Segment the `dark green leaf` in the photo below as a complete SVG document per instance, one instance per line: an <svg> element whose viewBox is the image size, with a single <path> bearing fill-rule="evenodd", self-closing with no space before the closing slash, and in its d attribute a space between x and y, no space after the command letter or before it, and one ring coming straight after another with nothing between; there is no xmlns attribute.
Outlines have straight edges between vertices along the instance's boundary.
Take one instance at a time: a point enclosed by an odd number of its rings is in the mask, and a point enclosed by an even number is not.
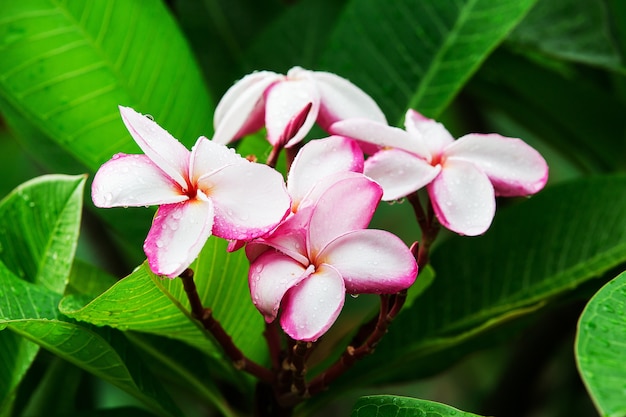
<svg viewBox="0 0 626 417"><path fill-rule="evenodd" d="M76 247L80 223L84 177L75 177L56 175L38 177L21 185L0 202L0 263L6 264L12 273L27 281L37 283L59 295L63 292L67 283L71 265ZM4 331L0 333L0 409L9 411L17 387L32 363L38 351L38 346L12 333ZM19 304L12 304L12 309L18 311L24 308ZM7 327L4 322L0 328ZM34 303L38 300L28 300Z"/></svg>
<svg viewBox="0 0 626 417"><path fill-rule="evenodd" d="M0 93L17 115L38 129L58 148L70 154L78 165L93 171L117 152L137 152L137 148L119 118L118 105L129 105L144 113L149 113L175 136L190 145L201 134L209 135L212 105L190 52L174 21L160 1L85 2L34 0L27 2L10 2L5 4L0 22ZM57 169L69 169L55 166L54 161L39 153L40 142L29 143L24 137L32 152Z"/></svg>
<svg viewBox="0 0 626 417"><path fill-rule="evenodd" d="M265 69L285 73L293 66L299 66L314 70L317 66L335 24L346 1L332 0L304 0L294 4L283 12L278 19L270 22L265 29L255 40L247 50L245 55L249 71Z"/></svg>
<svg viewBox="0 0 626 417"><path fill-rule="evenodd" d="M346 375L345 381L381 382L391 379L412 379L439 371L451 364L451 351L462 355L465 344L480 340L481 335L514 319L528 315L558 297L626 261L626 185L626 176L585 179L545 190L528 201L498 213L495 222L485 236L473 238L463 237L452 238L440 245L432 255L432 265L438 277L412 307L402 312L373 355L357 365L353 372ZM385 357L385 367L378 366L379 357Z"/></svg>
<svg viewBox="0 0 626 417"><path fill-rule="evenodd" d="M561 59L615 69L620 69L622 65L622 58L615 44L611 31L611 15L607 13L605 1L601 0L540 0L520 24L511 34L507 41L521 49L533 53L541 53Z"/></svg>
<svg viewBox="0 0 626 417"><path fill-rule="evenodd" d="M181 340L203 351L218 355L220 351L211 337L196 320L192 319L187 298L180 280L163 278L154 275L144 264L129 276L120 281L103 294L86 305L85 300L70 296L64 299L60 307L62 312L70 317L97 325L106 325L125 330L146 332ZM234 341L252 360L263 361L266 357L265 343L258 343L264 328L263 319L250 300L247 277L248 262L243 251L231 253L226 252L227 241L213 237L207 243L192 268L195 272L195 280L200 297L204 305L211 308L214 315Z"/></svg>
<svg viewBox="0 0 626 417"><path fill-rule="evenodd" d="M40 284L57 293L63 293L66 286L76 247L79 230L82 206L82 196L85 176L75 176L50 175L37 178L21 185L0 202L0 258L11 271L25 280Z"/></svg>
<svg viewBox="0 0 626 417"><path fill-rule="evenodd" d="M580 318L575 346L577 363L583 380L600 414L609 417L620 417L626 415L626 364L624 360L626 353L626 272L621 274L603 287L588 303Z"/></svg>
<svg viewBox="0 0 626 417"><path fill-rule="evenodd" d="M552 61L538 62L501 50L492 55L469 85L468 91L509 115L573 161L587 172L603 172L624 166L624 160L621 156L626 150L624 138L626 131L626 123L623 116L626 106L616 95L613 87L605 85L601 74L565 66L550 67Z"/></svg>
<svg viewBox="0 0 626 417"><path fill-rule="evenodd" d="M388 2L373 0L353 0L346 7L332 35L327 49L321 60L323 67L348 78L367 92L376 100L394 125L401 120L407 108L413 108L431 117L437 116L452 99L488 55L506 36L532 6L536 0L506 0L495 2L491 0L446 0L434 2L416 2L407 0Z"/></svg>
<svg viewBox="0 0 626 417"><path fill-rule="evenodd" d="M457 416L458 417L479 417L475 414L461 411L455 408L439 403L431 401L412 398L383 395L367 396L359 398L352 411L351 417L391 417L408 416L441 417Z"/></svg>
<svg viewBox="0 0 626 417"><path fill-rule="evenodd" d="M0 262L0 321L12 331L45 348L60 357L108 381L138 398L160 415L167 416L181 415L169 397L147 370L139 357L121 334L107 329L92 329L67 321L58 311L57 306L62 296L39 285L32 284L18 278Z"/></svg>

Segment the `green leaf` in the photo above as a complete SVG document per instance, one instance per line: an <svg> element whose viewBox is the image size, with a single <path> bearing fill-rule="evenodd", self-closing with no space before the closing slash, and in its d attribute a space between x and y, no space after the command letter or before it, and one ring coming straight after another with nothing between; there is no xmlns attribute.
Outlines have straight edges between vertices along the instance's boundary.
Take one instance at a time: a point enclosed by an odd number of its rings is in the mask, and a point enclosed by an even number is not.
<svg viewBox="0 0 626 417"><path fill-rule="evenodd" d="M121 122L117 105L128 105L143 113L149 113L175 136L190 146L200 134L211 135L212 103L204 88L201 77L188 47L174 21L161 1L76 2L70 1L34 0L26 2L9 2L4 5L0 26L0 93L14 113L43 133L52 142L45 145L69 154L75 161L75 168L93 171L117 152L137 153L138 149ZM56 167L53 159L39 153L41 141L30 142L24 137L25 142L32 152L53 168L68 170L67 166Z"/></svg>
<svg viewBox="0 0 626 417"><path fill-rule="evenodd" d="M568 66L551 66L552 61L537 62L501 49L490 57L468 86L468 91L500 111L504 111L528 129L538 134L541 139L553 146L587 172L605 172L625 165L621 156L626 150L626 145L623 138L626 133L626 124L623 117L626 107L613 89L597 79L604 75L580 71Z"/></svg>
<svg viewBox="0 0 626 417"><path fill-rule="evenodd" d="M63 292L68 281L68 277L78 238L82 205L82 193L85 180L83 176L76 177L56 175L50 175L37 178L20 185L0 202L0 262L4 262L12 273L27 281L37 283L58 294ZM17 388L35 358L40 347L12 333L0 332L0 409L9 410ZM21 305L12 305L16 309L20 309ZM1 324L0 328L4 328L7 324Z"/></svg>
<svg viewBox="0 0 626 417"><path fill-rule="evenodd" d="M526 52L535 53L540 53L560 59L614 69L622 68L622 58L614 40L611 28L611 15L607 13L605 1L599 0L543 0L538 2L526 17L510 35L507 42Z"/></svg>
<svg viewBox="0 0 626 417"><path fill-rule="evenodd" d="M234 373L231 364L220 359L216 360L207 356L197 350L175 340L143 334L129 332L125 335L134 345L151 357L149 361L152 370L155 374L183 388L187 395L196 397L198 403L211 404L225 417L235 417L237 414L222 393L228 383L236 391L240 398L253 398L253 385L247 375L241 372Z"/></svg>
<svg viewBox="0 0 626 417"><path fill-rule="evenodd" d="M152 417L155 415L145 410L134 407L121 407L119 408L114 408L97 410L89 411L77 412L69 414L55 414L51 417Z"/></svg>
<svg viewBox="0 0 626 417"><path fill-rule="evenodd" d="M626 271L601 288L588 303L581 316L579 322L575 345L576 359L582 378L600 414L609 417L620 417L626 415L626 365L623 360L626 355L626 286Z"/></svg>
<svg viewBox="0 0 626 417"><path fill-rule="evenodd" d="M439 403L431 401L405 397L382 395L362 396L357 402L352 410L351 417L386 417L411 416L446 417L450 416L465 417L479 417L475 414L461 411L455 408Z"/></svg>
<svg viewBox="0 0 626 417"><path fill-rule="evenodd" d="M40 284L57 293L63 293L66 286L76 247L80 224L82 205L82 196L85 176L48 175L31 180L17 188L0 202L0 258L11 271L25 280Z"/></svg>
<svg viewBox="0 0 626 417"><path fill-rule="evenodd" d="M39 350L39 346L9 331L0 331L0 416L5 417L11 416L13 402L15 401L18 388L35 358ZM0 320L0 328L5 328L7 325Z"/></svg>
<svg viewBox="0 0 626 417"><path fill-rule="evenodd" d="M304 0L296 3L287 8L278 18L270 22L264 30L255 39L245 53L249 71L264 69L285 73L293 66L300 66L310 69L315 69L342 9L347 1L333 0Z"/></svg>
<svg viewBox="0 0 626 417"><path fill-rule="evenodd" d="M415 379L445 369L456 358L471 351L471 344L492 338L495 331L504 325L538 310L555 298L566 294L582 284L626 262L626 184L626 176L617 176L589 178L546 189L529 200L498 213L490 230L482 237L455 237L437 246L431 258L437 277L432 284L411 307L401 313L377 348L375 354L362 361L341 380L346 384L353 384L354 379L366 383ZM385 367L378 366L380 357L385 358Z"/></svg>
<svg viewBox="0 0 626 417"><path fill-rule="evenodd" d="M89 299L81 296L71 295L64 298L59 306L60 311L69 317L99 326L109 326L124 331L130 330L151 333L181 340L204 351L215 351L215 347L208 333L206 333L199 323L191 318L188 309L168 291L167 287L182 286L181 280L176 279L162 278L153 274L147 265L143 264L130 275L119 281L98 297L87 303Z"/></svg>
<svg viewBox="0 0 626 417"><path fill-rule="evenodd" d="M348 78L367 92L377 101L392 123L399 123L408 107L413 108L430 117L437 117L489 54L508 34L535 2L535 0L504 0L495 2L491 0L445 0L434 2L416 2L408 0L385 2L374 0L353 0L347 5L332 35L326 52L321 59L323 67Z"/></svg>
<svg viewBox="0 0 626 417"><path fill-rule="evenodd" d="M79 259L75 259L70 273L69 282L65 292L66 295L73 294L77 294L95 297L102 293L116 283L118 280L102 270Z"/></svg>
<svg viewBox="0 0 626 417"><path fill-rule="evenodd" d="M220 356L221 351L210 335L199 322L191 318L189 303L181 281L155 276L145 264L117 283L102 295L85 305L83 299L74 296L66 297L60 305L61 311L70 317L100 326L106 325L120 329L151 333L183 341L205 352ZM259 343L264 326L262 316L254 307L250 299L247 281L248 262L243 251L231 253L226 252L227 241L213 237L207 243L193 266L197 289L204 306L212 309L214 316L247 356L256 361L263 361L266 357L265 343Z"/></svg>
<svg viewBox="0 0 626 417"><path fill-rule="evenodd" d="M139 399L161 416L176 416L180 413L167 394L160 386L154 377L148 372L139 357L120 333L106 329L92 329L66 321L56 308L62 296L41 286L30 283L18 278L0 262L0 322L6 325L9 330L45 348L58 356L115 385Z"/></svg>

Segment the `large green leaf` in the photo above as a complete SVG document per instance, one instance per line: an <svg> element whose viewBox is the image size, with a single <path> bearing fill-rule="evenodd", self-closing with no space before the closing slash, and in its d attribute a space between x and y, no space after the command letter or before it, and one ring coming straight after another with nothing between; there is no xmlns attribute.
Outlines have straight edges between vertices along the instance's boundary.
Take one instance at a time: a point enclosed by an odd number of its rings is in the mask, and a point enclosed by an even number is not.
<svg viewBox="0 0 626 417"><path fill-rule="evenodd" d="M43 287L19 279L0 262L0 321L6 328L3 333L9 330L45 348L60 357L108 381L141 400L154 411L163 416L174 416L180 413L167 394L160 386L154 377L148 372L140 358L120 333L106 329L92 329L70 322L59 313L57 306L62 296Z"/></svg>
<svg viewBox="0 0 626 417"><path fill-rule="evenodd" d="M51 175L37 178L27 182L18 187L0 202L0 261L6 265L12 273L25 280L39 284L58 294L62 294L67 283L78 237L81 214L84 177ZM10 403L14 397L15 391L38 352L38 346L10 332L0 332L0 409L10 411Z"/></svg>
<svg viewBox="0 0 626 417"><path fill-rule="evenodd" d="M407 0L384 2L373 0L353 0L346 6L330 39L328 48L321 60L322 66L349 79L371 94L394 124L399 122L407 108L414 108L431 117L437 116L452 99L488 55L506 36L534 4L535 0L450 0L419 2Z"/></svg>
<svg viewBox="0 0 626 417"><path fill-rule="evenodd" d="M453 358L469 351L467 347L503 324L537 310L553 299L602 274L626 261L626 176L588 178L550 188L529 200L501 212L485 236L473 238L461 237L453 238L438 246L432 256L432 265L438 275L433 283L411 307L401 313L373 355L361 362L342 379L347 385L356 379L366 382L413 379L436 372L450 365ZM379 357L385 358L385 367L378 366Z"/></svg>
<svg viewBox="0 0 626 417"><path fill-rule="evenodd" d="M26 2L4 2L0 28L0 93L14 113L43 133L55 147L72 156L79 166L92 172L116 152L136 152L137 148L121 122L117 105L129 105L144 113L149 113L174 135L190 145L201 134L209 135L212 105L192 56L178 28L161 1L124 1L86 2L43 0L33 0ZM48 155L40 154L41 141L31 142L25 137L26 142L32 152L54 168L67 170L69 167L56 167Z"/></svg>
<svg viewBox="0 0 626 417"><path fill-rule="evenodd" d="M287 9L276 19L268 24L246 51L245 56L249 71L264 69L285 73L293 66L300 66L310 69L315 69L331 34L346 0L304 0L296 3Z"/></svg>
<svg viewBox="0 0 626 417"><path fill-rule="evenodd" d="M361 397L354 406L350 417L386 417L411 416L446 417L450 416L465 417L479 417L475 414L461 411L455 408L439 403L431 401L412 398L386 395L378 395Z"/></svg>
<svg viewBox="0 0 626 417"><path fill-rule="evenodd" d="M527 16L511 34L507 41L519 48L534 53L538 52L561 59L615 69L622 68L623 60L614 40L610 20L620 16L608 14L606 8L605 0L540 0ZM616 24L621 23L617 19Z"/></svg>
<svg viewBox="0 0 626 417"><path fill-rule="evenodd" d="M106 325L121 329L145 332L180 340L216 356L220 351L211 337L198 321L192 319L188 302L181 280L164 278L154 275L145 264L120 281L100 296L84 306L84 299L71 296L64 299L60 307L63 313L73 318L101 326ZM263 319L251 302L247 285L247 262L244 252L226 253L227 241L211 237L193 266L198 292L205 307L211 308L215 316L235 342L253 360L265 360L266 352L264 343L258 343L263 330Z"/></svg>
<svg viewBox="0 0 626 417"><path fill-rule="evenodd" d="M620 417L626 415L626 364L623 359L626 355L626 271L604 286L588 303L580 318L575 346L577 363L583 380L600 414L609 417Z"/></svg>
<svg viewBox="0 0 626 417"><path fill-rule="evenodd" d="M27 182L17 188L0 202L0 258L10 270L25 280L40 284L57 293L63 293L67 283L77 242L81 217L83 188L85 180L84 176L47 175Z"/></svg>
<svg viewBox="0 0 626 417"><path fill-rule="evenodd" d="M623 139L626 131L626 123L623 115L626 110L624 103L617 95L614 87L606 85L602 74L580 71L568 66L551 66L556 62L544 60L539 62L500 49L490 57L468 86L468 91L521 123L588 172L603 172L626 165L621 155L626 151L626 143Z"/></svg>

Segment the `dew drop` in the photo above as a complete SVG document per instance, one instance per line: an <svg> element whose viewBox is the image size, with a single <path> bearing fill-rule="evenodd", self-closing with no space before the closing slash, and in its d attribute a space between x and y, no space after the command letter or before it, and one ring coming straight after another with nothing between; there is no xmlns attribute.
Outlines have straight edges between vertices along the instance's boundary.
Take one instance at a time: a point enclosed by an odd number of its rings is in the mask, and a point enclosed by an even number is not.
<svg viewBox="0 0 626 417"><path fill-rule="evenodd" d="M156 241L156 246L160 248L162 248L164 245L163 241L159 239L159 240Z"/></svg>
<svg viewBox="0 0 626 417"><path fill-rule="evenodd" d="M350 294L351 297L355 299L359 297L359 294Z"/></svg>

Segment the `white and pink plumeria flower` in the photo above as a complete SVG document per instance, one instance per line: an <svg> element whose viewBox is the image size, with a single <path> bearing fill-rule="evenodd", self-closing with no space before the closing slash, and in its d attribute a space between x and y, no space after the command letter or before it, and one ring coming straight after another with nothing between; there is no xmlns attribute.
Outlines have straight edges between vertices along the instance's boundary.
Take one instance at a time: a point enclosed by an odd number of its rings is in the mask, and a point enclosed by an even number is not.
<svg viewBox="0 0 626 417"><path fill-rule="evenodd" d="M385 116L376 103L362 90L347 80L332 73L306 70L295 66L284 75L269 71L259 71L247 75L237 82L227 91L218 104L214 116L215 133L212 139L218 143L227 144L246 135L255 132L265 125L268 140L273 146L282 145L289 148L302 140L310 130L316 121L325 130L336 121L354 117L365 118L386 124Z"/></svg>
<svg viewBox="0 0 626 417"><path fill-rule="evenodd" d="M315 341L327 331L336 320L343 306L346 292L353 294L370 293L382 294L399 292L413 284L417 274L417 264L408 247L396 236L386 231L365 229L369 223L382 194L380 186L360 173L346 171L336 173L317 182L313 190L303 200L316 196L314 204L302 202L300 208L274 231L270 235L248 243L246 252L250 260L249 283L253 302L268 322L274 321L280 312L280 323L284 331L293 339L304 341Z"/></svg>
<svg viewBox="0 0 626 417"><path fill-rule="evenodd" d="M95 176L92 187L92 200L97 207L139 206L160 205L143 246L153 273L170 277L179 276L195 259L211 234L222 238L248 240L264 234L273 229L289 213L290 201L282 176L276 171L266 166L250 162L225 146L200 137L191 151L187 149L158 124L130 108L119 106L123 121L133 138L145 155L117 154L100 168Z"/></svg>
<svg viewBox="0 0 626 417"><path fill-rule="evenodd" d="M496 134L467 134L456 141L442 124L427 118L412 109L406 113L404 130L366 119L353 119L340 121L332 125L330 129L333 134L342 135L379 146L379 150L365 161L364 174L378 182L384 189L383 201L395 200L408 195L426 186L437 218L443 226L459 234L472 236L484 233L489 227L495 214L495 196L524 196L536 193L545 186L548 176L548 166L543 157L534 149L519 139L506 137Z"/></svg>

